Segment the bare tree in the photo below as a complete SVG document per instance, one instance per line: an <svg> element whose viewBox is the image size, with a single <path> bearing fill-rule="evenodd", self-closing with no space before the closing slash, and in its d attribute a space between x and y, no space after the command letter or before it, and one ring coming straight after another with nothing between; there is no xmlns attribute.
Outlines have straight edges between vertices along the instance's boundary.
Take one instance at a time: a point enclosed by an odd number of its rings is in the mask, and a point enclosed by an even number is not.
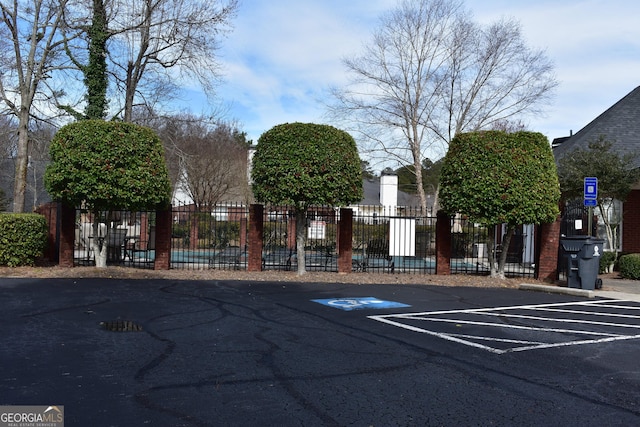
<svg viewBox="0 0 640 427"><path fill-rule="evenodd" d="M11 191L10 185L13 185L13 178L15 170L15 153L17 149L16 139L17 139L15 119L9 115L0 115L0 212L4 212L8 207Z"/></svg>
<svg viewBox="0 0 640 427"><path fill-rule="evenodd" d="M14 0L10 2L0 1L0 94L0 98L9 113L17 118L17 138L13 202L13 212L20 212L24 211L29 149L29 124L36 107L42 106L61 93L48 85L53 72L61 68L56 60L62 46L59 30L62 23L62 11L65 6L65 0L32 0L26 1Z"/></svg>
<svg viewBox="0 0 640 427"><path fill-rule="evenodd" d="M213 208L226 196L241 194L247 175L246 167L247 149L238 138L238 134L230 127L224 124L218 126L209 133L202 135L190 135L182 141L184 145L182 151L183 181L190 198L200 207Z"/></svg>
<svg viewBox="0 0 640 427"><path fill-rule="evenodd" d="M117 90L124 94L124 99L121 105L123 119L130 122L138 98L147 102L146 98L168 90L176 79L187 76L198 81L207 93L212 93L214 82L219 78L216 52L219 47L220 37L228 28L237 8L237 0L229 0L225 3L219 0L114 0L109 27L113 35L109 51L109 56Z"/></svg>
<svg viewBox="0 0 640 427"><path fill-rule="evenodd" d="M163 118L161 127L158 131L165 147L165 152L174 190L181 190L187 194L198 208L212 208L225 198L244 198L248 191L247 168L247 156L248 144L245 134L229 123L212 123L204 117L199 117L188 114Z"/></svg>
<svg viewBox="0 0 640 427"><path fill-rule="evenodd" d="M446 150L453 137L460 132L484 129L537 112L548 100L557 84L552 73L552 65L543 52L531 49L524 43L519 24L512 20L502 20L486 27L474 23L459 0L401 0L397 8L382 16L381 24L362 54L343 60L351 78L346 87L332 90L337 102L329 108L332 117L348 121L342 126L358 133L365 150L394 158L401 164L411 164L416 174L416 183L422 182L421 163L429 151ZM423 187L417 187L422 206L427 206Z"/></svg>
<svg viewBox="0 0 640 427"><path fill-rule="evenodd" d="M16 123L14 117L6 114L4 115L0 115L0 158L5 159L13 159L17 150L16 137ZM1 172L9 172L4 170Z"/></svg>
<svg viewBox="0 0 640 427"><path fill-rule="evenodd" d="M82 33L83 37L75 39L81 43L67 44L67 53L76 67L83 74L86 92L86 105L84 115L64 105L65 110L76 117L100 117L107 114L106 107L110 108L109 115L131 122L136 108L142 106L153 109L172 98L179 90L181 78L188 78L190 82L198 81L207 94L212 94L219 76L216 52L222 35L229 30L231 20L237 9L237 0L76 0L66 13L66 24L68 28Z"/></svg>
<svg viewBox="0 0 640 427"><path fill-rule="evenodd" d="M27 193L32 194L31 202L32 208L35 209L42 202L40 197L46 194L44 182L44 174L46 166L49 162L49 146L57 130L57 128L49 124L37 121L30 127L29 160L28 166ZM25 205L27 201L25 196Z"/></svg>

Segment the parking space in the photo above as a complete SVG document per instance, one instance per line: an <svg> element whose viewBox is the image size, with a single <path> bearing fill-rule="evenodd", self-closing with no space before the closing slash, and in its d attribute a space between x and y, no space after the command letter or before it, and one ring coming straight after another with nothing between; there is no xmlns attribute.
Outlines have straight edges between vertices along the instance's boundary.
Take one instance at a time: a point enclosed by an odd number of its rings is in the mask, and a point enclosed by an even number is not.
<svg viewBox="0 0 640 427"><path fill-rule="evenodd" d="M414 285L374 285L240 281L95 279L1 279L0 288L1 320L6 346L0 346L0 393L2 405L63 405L68 425L115 426L143 425L224 426L301 425L310 426L423 425L612 425L639 425L638 396L640 381L637 359L640 342L640 302L583 298L513 289Z"/></svg>
<svg viewBox="0 0 640 427"><path fill-rule="evenodd" d="M483 349L496 354L578 345L584 345L640 338L640 302L617 300L594 300L562 303L511 306L458 310L450 310L378 315L367 316L373 320L383 322L392 326L430 335L469 346Z"/></svg>

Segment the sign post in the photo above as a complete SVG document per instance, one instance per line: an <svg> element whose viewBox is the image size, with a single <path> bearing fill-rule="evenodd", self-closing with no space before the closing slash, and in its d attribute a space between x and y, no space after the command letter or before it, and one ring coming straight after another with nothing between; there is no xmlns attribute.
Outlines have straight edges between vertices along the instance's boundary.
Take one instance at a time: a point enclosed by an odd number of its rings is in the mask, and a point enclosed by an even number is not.
<svg viewBox="0 0 640 427"><path fill-rule="evenodd" d="M597 177L584 177L584 206L588 206L588 236L592 236L592 229L593 207L597 206L598 181Z"/></svg>

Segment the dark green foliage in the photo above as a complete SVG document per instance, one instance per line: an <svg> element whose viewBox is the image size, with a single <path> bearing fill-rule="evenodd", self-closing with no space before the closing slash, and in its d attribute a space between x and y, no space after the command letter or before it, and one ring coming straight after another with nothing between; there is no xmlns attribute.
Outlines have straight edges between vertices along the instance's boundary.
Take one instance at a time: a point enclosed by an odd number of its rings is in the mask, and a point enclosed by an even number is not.
<svg viewBox="0 0 640 427"><path fill-rule="evenodd" d="M240 222L222 221L218 221L213 223L209 223L209 229L207 233L204 237L208 239L210 247L217 248L223 248L232 245L239 245L240 241ZM200 229L201 233L202 229Z"/></svg>
<svg viewBox="0 0 640 427"><path fill-rule="evenodd" d="M499 130L458 134L452 141L442 167L439 198L442 209L450 214L461 213L474 222L490 225L506 223L512 225L549 223L555 221L559 213L558 204L560 194L555 164L548 140L540 133L526 132L506 133Z"/></svg>
<svg viewBox="0 0 640 427"><path fill-rule="evenodd" d="M325 205L332 206L345 205L362 200L362 169L355 142L348 133L327 125L293 123L275 126L259 138L253 161L252 175L254 195L258 201L284 205L292 205L303 211L310 205Z"/></svg>
<svg viewBox="0 0 640 427"><path fill-rule="evenodd" d="M103 0L93 0L93 16L92 23L88 30L89 44L89 60L87 65L83 69L85 85L87 89L87 105L85 111L86 118L91 119L104 119L107 107L107 101L106 96L108 83L107 68L107 41L110 36L107 26L107 14Z"/></svg>
<svg viewBox="0 0 640 427"><path fill-rule="evenodd" d="M627 254L620 257L619 262L619 266L620 274L624 279L640 280L640 254Z"/></svg>
<svg viewBox="0 0 640 427"><path fill-rule="evenodd" d="M8 201L6 198L4 191L1 188L0 190L0 212L6 211L8 205Z"/></svg>
<svg viewBox="0 0 640 427"><path fill-rule="evenodd" d="M174 223L172 227L172 238L187 238L189 235L189 224L187 223Z"/></svg>
<svg viewBox="0 0 640 427"><path fill-rule="evenodd" d="M614 252L604 252L600 258L599 263L599 273L602 274L609 272L609 268L612 264L616 262L616 253Z"/></svg>
<svg viewBox="0 0 640 427"><path fill-rule="evenodd" d="M640 170L633 168L633 163L637 153L620 154L612 151L612 143L601 136L597 141L590 142L587 149L580 148L568 153L558 161L558 172L562 195L565 200L570 200L583 197L584 191L584 177L598 177L598 192L599 204L605 199L614 199L625 201L632 187L640 178Z"/></svg>
<svg viewBox="0 0 640 427"><path fill-rule="evenodd" d="M21 266L33 266L36 259L42 255L46 245L47 239L47 224L45 219L42 215L34 214L14 214L4 213L0 215L0 265L12 267Z"/></svg>
<svg viewBox="0 0 640 427"><path fill-rule="evenodd" d="M45 175L45 183L47 190L53 199L74 206L85 205L88 209L96 211L125 208L133 211L166 206L170 200L171 190L161 141L152 130L129 123L88 120L67 125L58 131L51 142L50 151L51 163L47 168Z"/></svg>

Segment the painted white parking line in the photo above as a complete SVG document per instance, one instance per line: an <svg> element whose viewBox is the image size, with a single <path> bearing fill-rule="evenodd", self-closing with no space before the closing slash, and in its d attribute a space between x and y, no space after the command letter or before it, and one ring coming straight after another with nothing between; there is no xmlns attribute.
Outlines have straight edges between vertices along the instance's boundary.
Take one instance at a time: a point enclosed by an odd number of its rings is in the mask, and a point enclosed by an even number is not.
<svg viewBox="0 0 640 427"><path fill-rule="evenodd" d="M377 315L368 316L368 318L408 330L425 334L500 354L538 349L600 343L640 338L640 315L630 314L640 309L637 302L622 300L598 300L592 301L455 310Z"/></svg>

